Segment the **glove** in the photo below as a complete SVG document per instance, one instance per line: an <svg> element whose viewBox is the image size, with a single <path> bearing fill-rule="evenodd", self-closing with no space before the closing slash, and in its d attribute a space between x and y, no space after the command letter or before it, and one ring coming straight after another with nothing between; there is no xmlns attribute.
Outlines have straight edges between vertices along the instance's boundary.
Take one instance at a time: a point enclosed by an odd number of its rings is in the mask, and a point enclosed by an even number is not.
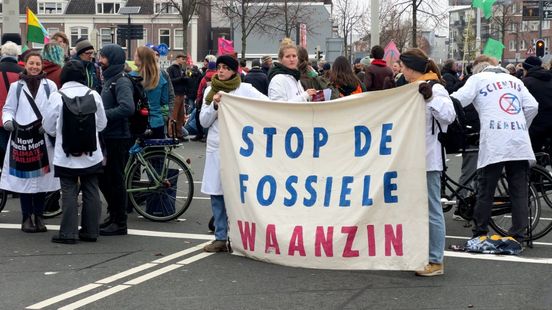
<svg viewBox="0 0 552 310"><path fill-rule="evenodd" d="M9 120L11 121L6 121L3 125L4 129L10 132L14 131L15 127L13 121Z"/></svg>
<svg viewBox="0 0 552 310"><path fill-rule="evenodd" d="M421 95L422 93L423 98L426 100L430 99L432 96L432 88L430 84L426 82L419 84L419 88L418 90Z"/></svg>

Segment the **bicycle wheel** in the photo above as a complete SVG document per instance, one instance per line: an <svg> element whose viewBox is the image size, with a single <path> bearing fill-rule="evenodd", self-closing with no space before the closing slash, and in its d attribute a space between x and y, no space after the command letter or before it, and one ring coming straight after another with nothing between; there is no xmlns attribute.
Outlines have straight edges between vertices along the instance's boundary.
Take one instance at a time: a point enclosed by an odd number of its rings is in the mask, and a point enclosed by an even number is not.
<svg viewBox="0 0 552 310"><path fill-rule="evenodd" d="M545 168L541 166L535 166L530 169L530 174L529 178L530 182L536 189L541 200L541 202L546 203L552 209L552 173Z"/></svg>
<svg viewBox="0 0 552 310"><path fill-rule="evenodd" d="M137 160L132 164L126 176L126 184L129 197L129 201L137 212L144 217L153 221L169 221L177 218L185 212L190 205L193 198L194 187L191 172L188 166L178 157L172 154L167 154L163 151L152 151L147 153L143 156L145 165L141 163Z"/></svg>
<svg viewBox="0 0 552 310"><path fill-rule="evenodd" d="M3 210L6 204L8 196L7 191L5 190L0 189L0 213Z"/></svg>
<svg viewBox="0 0 552 310"><path fill-rule="evenodd" d="M52 218L61 214L62 212L61 206L60 204L61 194L61 190L50 192L46 193L43 215L44 218Z"/></svg>
<svg viewBox="0 0 552 310"><path fill-rule="evenodd" d="M498 183L493 204L492 215L489 224L500 236L508 236L508 231L512 224L511 203L509 197L508 187L505 175L502 175ZM535 240L547 234L552 227L549 223L543 223L540 221L541 211L541 204L537 195L537 190L530 184L528 194L528 206L530 214L528 220L531 225L531 237L527 236L525 240Z"/></svg>

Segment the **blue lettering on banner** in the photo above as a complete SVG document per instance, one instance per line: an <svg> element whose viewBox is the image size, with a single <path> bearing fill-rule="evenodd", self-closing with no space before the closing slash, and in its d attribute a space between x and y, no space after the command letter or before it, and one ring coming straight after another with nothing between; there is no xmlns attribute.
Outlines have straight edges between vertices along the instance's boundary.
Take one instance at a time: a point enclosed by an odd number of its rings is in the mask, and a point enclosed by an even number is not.
<svg viewBox="0 0 552 310"><path fill-rule="evenodd" d="M398 198L397 196L392 194L392 191L396 191L397 189L397 185L396 183L392 183L393 179L396 179L398 175L396 171L389 171L391 172L386 172L384 175L384 202L387 203L396 203L398 202Z"/></svg>
<svg viewBox="0 0 552 310"><path fill-rule="evenodd" d="M308 193L309 193L310 197L311 198L307 199L306 196L303 201L304 206L308 207L312 207L316 202L317 198L317 193L312 184L317 182L317 176L313 175L311 175L306 178L305 184L305 188Z"/></svg>
<svg viewBox="0 0 552 310"><path fill-rule="evenodd" d="M382 133L380 143L380 155L390 155L391 153L391 147L390 149L386 144L392 141L391 136L387 134L393 128L393 124L391 123L387 123L382 125Z"/></svg>
<svg viewBox="0 0 552 310"><path fill-rule="evenodd" d="M350 199L347 197L351 194L351 190L350 186L354 179L352 176L344 176L342 179L342 184L339 207L349 207L350 205Z"/></svg>
<svg viewBox="0 0 552 310"><path fill-rule="evenodd" d="M272 158L273 154L273 137L276 133L276 128L270 127L266 128L264 128L263 132L266 136L267 145L266 146L266 157L268 158Z"/></svg>
<svg viewBox="0 0 552 310"><path fill-rule="evenodd" d="M371 139L371 134L369 129L365 126L355 126L354 128L355 146L355 157L359 157L363 156L367 154L369 149L370 149ZM362 141L362 137L364 137L365 144L361 145Z"/></svg>
<svg viewBox="0 0 552 310"><path fill-rule="evenodd" d="M254 149L254 145L252 140L250 139L249 135L253 133L254 131L253 127L251 126L244 126L242 130L242 139L245 143L247 145L247 149L241 148L240 149L240 155L245 156L243 157L248 157L252 155Z"/></svg>
<svg viewBox="0 0 552 310"><path fill-rule="evenodd" d="M313 157L315 158L319 158L320 152L320 148L328 143L328 133L325 128L319 127L315 127L314 130L314 138L313 153Z"/></svg>
<svg viewBox="0 0 552 310"><path fill-rule="evenodd" d="M292 175L287 178L286 183L286 189L289 194L290 194L290 198L284 198L284 206L289 207L294 206L297 200L297 192L295 188L294 189L293 184L295 184L298 182L298 178L296 175Z"/></svg>
<svg viewBox="0 0 552 310"><path fill-rule="evenodd" d="M245 202L245 192L247 191L247 187L243 183L249 179L249 176L246 174L240 174L239 177L240 191L240 195L241 203L244 204Z"/></svg>
<svg viewBox="0 0 552 310"><path fill-rule="evenodd" d="M285 141L285 146L286 154L291 158L298 158L301 154L303 150L304 143L304 139L302 131L297 127L290 127L286 134ZM293 136L295 136L297 141L297 147L295 151L294 152L291 148L291 140Z"/></svg>
<svg viewBox="0 0 552 310"><path fill-rule="evenodd" d="M333 177L327 177L326 180L325 194L324 203L324 207L329 207L330 201L331 201L331 197L333 181Z"/></svg>
<svg viewBox="0 0 552 310"><path fill-rule="evenodd" d="M274 200L276 195L276 191L277 187L276 182L273 176L267 175L259 179L259 183L257 189L257 199L260 205L264 206L268 206L272 204ZM268 198L264 199L264 192L265 184L269 184L269 194Z"/></svg>
<svg viewBox="0 0 552 310"><path fill-rule="evenodd" d="M370 185L371 177L370 175L366 175L365 177L364 175L364 186L363 191L362 206L370 206L374 203L373 202L372 198L370 198Z"/></svg>

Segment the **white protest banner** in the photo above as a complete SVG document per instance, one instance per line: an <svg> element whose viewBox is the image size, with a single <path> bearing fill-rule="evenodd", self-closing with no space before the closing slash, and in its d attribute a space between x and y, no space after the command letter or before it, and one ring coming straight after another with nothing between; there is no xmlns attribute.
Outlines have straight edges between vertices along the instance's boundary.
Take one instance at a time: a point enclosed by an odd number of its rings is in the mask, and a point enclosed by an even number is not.
<svg viewBox="0 0 552 310"><path fill-rule="evenodd" d="M409 85L395 89L362 94L324 103L291 103L260 101L224 94L219 111L221 171L225 202L229 220L229 235L234 253L263 261L284 265L310 268L339 269L415 270L424 267L428 259L428 218L425 161L425 103L418 91L418 85Z"/></svg>

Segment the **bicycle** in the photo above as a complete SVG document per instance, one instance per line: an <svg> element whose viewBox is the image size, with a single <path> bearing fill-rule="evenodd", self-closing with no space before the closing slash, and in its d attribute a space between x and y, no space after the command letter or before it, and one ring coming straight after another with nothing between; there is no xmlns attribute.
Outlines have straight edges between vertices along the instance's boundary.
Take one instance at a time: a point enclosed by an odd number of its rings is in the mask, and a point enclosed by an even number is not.
<svg viewBox="0 0 552 310"><path fill-rule="evenodd" d="M177 148L182 145L177 138L157 139L145 139L138 137L129 152L130 157L125 168L125 183L129 200L135 210L145 218L154 221L169 221L177 218L183 214L189 207L193 198L194 186L189 160L185 160L173 152Z"/></svg>
<svg viewBox="0 0 552 310"><path fill-rule="evenodd" d="M548 218L540 218L543 211L541 205L546 203L552 210L552 175L546 168L536 165L529 169L529 193L528 198L529 202L528 223L528 231L525 241L529 242L543 237L552 230L552 220ZM442 175L441 197L441 202L444 212L448 212L454 206L458 207L459 215L468 222L472 220L473 211L476 203L476 197L477 191L476 186L471 185L476 178L478 172L474 171L468 178L464 184L460 184L452 179L445 171ZM498 181L493 203L489 224L500 236L507 236L509 227L511 227L511 205L509 192L505 173L503 173ZM539 160L544 156L548 156L548 154L542 153L535 154Z"/></svg>

